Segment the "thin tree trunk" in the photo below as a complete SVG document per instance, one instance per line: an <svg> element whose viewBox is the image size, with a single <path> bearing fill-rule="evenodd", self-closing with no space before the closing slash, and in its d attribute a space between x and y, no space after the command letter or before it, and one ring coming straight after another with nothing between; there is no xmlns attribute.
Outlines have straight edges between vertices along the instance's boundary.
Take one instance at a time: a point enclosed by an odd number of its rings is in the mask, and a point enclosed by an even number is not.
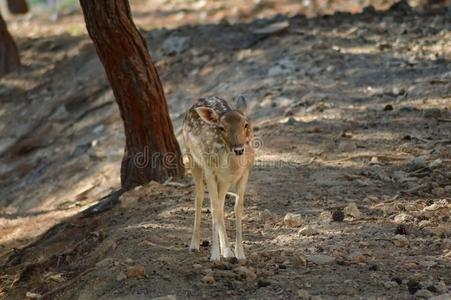
<svg viewBox="0 0 451 300"><path fill-rule="evenodd" d="M125 151L121 168L121 175L122 187L126 189L146 183L151 180L162 181L171 176L176 177L183 176L184 172L180 149L174 134L161 81L151 58L145 42L132 20L129 4L127 0L80 0L86 23L88 32L93 41L108 78L120 110L124 124L126 139Z"/></svg>
<svg viewBox="0 0 451 300"><path fill-rule="evenodd" d="M20 62L19 53L16 45L12 37L8 31L7 26L0 13L0 77L6 74L20 69Z"/></svg>

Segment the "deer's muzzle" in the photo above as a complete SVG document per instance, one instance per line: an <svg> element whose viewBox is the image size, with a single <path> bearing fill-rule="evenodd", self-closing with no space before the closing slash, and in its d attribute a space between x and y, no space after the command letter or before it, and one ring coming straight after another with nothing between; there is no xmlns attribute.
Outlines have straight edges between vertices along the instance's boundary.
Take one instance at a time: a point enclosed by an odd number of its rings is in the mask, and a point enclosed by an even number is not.
<svg viewBox="0 0 451 300"><path fill-rule="evenodd" d="M233 148L233 152L237 155L242 155L244 152L244 147L242 146L238 146L240 147L235 147Z"/></svg>

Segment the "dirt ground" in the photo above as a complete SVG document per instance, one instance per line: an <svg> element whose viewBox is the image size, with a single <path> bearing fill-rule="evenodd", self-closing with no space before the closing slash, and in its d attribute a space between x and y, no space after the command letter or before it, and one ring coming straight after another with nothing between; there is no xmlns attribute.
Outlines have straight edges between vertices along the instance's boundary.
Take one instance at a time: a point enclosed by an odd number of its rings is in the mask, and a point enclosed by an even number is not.
<svg viewBox="0 0 451 300"><path fill-rule="evenodd" d="M294 6L289 12L282 2L269 7L230 9L211 1L193 11L180 7L184 2L168 1L160 11L136 5L135 16L159 69L178 138L184 111L200 96L214 95L229 99L245 94L257 138L257 157L246 195L244 230L246 262L224 261L215 264L208 261L211 222L207 199L203 208L202 245L200 253L188 254L193 218L193 186L189 173L183 181L160 184L153 182L123 194L117 207L94 215L85 211L119 187L119 170L123 149L123 131L120 117L101 65L76 11L54 23L41 18L12 20L10 27L21 52L24 71L0 79L0 293L0 299L46 298L51 299L228 299L429 299L449 299L451 292L451 29L449 10L420 11L403 4L384 12L368 8L357 14L343 13L309 18L296 14L301 8ZM233 197L226 201L229 238L234 241ZM168 28L155 28L153 21L166 20ZM197 15L208 10L205 20Z"/></svg>

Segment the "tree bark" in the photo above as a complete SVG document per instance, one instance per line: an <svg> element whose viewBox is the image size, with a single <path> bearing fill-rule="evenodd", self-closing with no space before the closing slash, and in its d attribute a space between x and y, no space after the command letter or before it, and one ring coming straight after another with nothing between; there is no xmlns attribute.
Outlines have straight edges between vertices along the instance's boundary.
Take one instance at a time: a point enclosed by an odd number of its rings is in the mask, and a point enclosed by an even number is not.
<svg viewBox="0 0 451 300"><path fill-rule="evenodd" d="M27 2L24 0L7 0L7 4L9 12L12 14L26 14L29 10L29 8Z"/></svg>
<svg viewBox="0 0 451 300"><path fill-rule="evenodd" d="M173 131L173 126L169 116L166 100L159 76L151 58L145 42L132 20L129 4L127 0L80 0L88 32L94 43L96 50L105 70L120 110L124 124L126 139L125 151L121 167L121 177L122 187L126 189L149 182L150 180L163 181L170 177L183 177L184 171L180 149Z"/></svg>
<svg viewBox="0 0 451 300"><path fill-rule="evenodd" d="M7 26L0 13L0 77L6 74L20 69L20 59L18 50L16 45L12 37L8 31Z"/></svg>

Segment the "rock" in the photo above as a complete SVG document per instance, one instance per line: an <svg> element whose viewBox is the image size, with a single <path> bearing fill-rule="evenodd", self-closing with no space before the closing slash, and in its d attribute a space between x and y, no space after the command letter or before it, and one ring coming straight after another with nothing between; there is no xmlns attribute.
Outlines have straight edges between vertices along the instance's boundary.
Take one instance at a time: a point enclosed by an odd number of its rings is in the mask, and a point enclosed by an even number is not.
<svg viewBox="0 0 451 300"><path fill-rule="evenodd" d="M317 235L319 233L317 229L312 228L312 226L308 225L300 229L298 233L301 236L310 236Z"/></svg>
<svg viewBox="0 0 451 300"><path fill-rule="evenodd" d="M446 293L448 290L448 288L445 282L444 281L440 281L432 285L436 289L437 293L442 294Z"/></svg>
<svg viewBox="0 0 451 300"><path fill-rule="evenodd" d="M429 290L425 289L420 289L414 294L414 298L417 299L429 299L433 297L433 295Z"/></svg>
<svg viewBox="0 0 451 300"><path fill-rule="evenodd" d="M412 181L417 181L417 178L413 177L409 177L409 173L402 171L395 171L392 176L395 181L398 182L402 183Z"/></svg>
<svg viewBox="0 0 451 300"><path fill-rule="evenodd" d="M424 208L423 207L423 211L427 212L428 211L433 211L446 208L447 209L451 207L451 205L448 205L447 200L445 199L438 201Z"/></svg>
<svg viewBox="0 0 451 300"><path fill-rule="evenodd" d="M143 277L145 274L145 270L144 266L138 265L134 266L132 266L127 268L127 277L130 278Z"/></svg>
<svg viewBox="0 0 451 300"><path fill-rule="evenodd" d="M168 295L166 296L157 297L153 298L150 298L150 300L176 300L176 295Z"/></svg>
<svg viewBox="0 0 451 300"><path fill-rule="evenodd" d="M394 217L394 223L399 224L404 224L410 222L412 222L414 219L415 218L411 215L403 212L401 213L400 213Z"/></svg>
<svg viewBox="0 0 451 300"><path fill-rule="evenodd" d="M391 104L388 104L384 106L383 111L393 111L394 108L393 107Z"/></svg>
<svg viewBox="0 0 451 300"><path fill-rule="evenodd" d="M350 152L354 151L357 147L355 143L351 142L340 142L338 145L338 151L343 152Z"/></svg>
<svg viewBox="0 0 451 300"><path fill-rule="evenodd" d="M67 280L66 279L63 275L62 273L50 273L46 275L46 278L53 281L60 283L61 283Z"/></svg>
<svg viewBox="0 0 451 300"><path fill-rule="evenodd" d="M345 214L350 216L356 219L360 218L362 215L362 214L355 203L354 202L351 202L344 208L344 212Z"/></svg>
<svg viewBox="0 0 451 300"><path fill-rule="evenodd" d="M264 222L268 221L272 221L274 218L273 214L267 209L266 209L263 211L259 212L259 216L260 220L264 221Z"/></svg>
<svg viewBox="0 0 451 300"><path fill-rule="evenodd" d="M114 261L113 258L106 258L96 263L96 267L99 268L104 268L108 267L112 265Z"/></svg>
<svg viewBox="0 0 451 300"><path fill-rule="evenodd" d="M332 213L329 211L323 211L318 217L318 223L322 225L326 225L331 223L333 219Z"/></svg>
<svg viewBox="0 0 451 300"><path fill-rule="evenodd" d="M426 260L422 261L419 261L418 264L423 267L430 268L437 265L438 264L434 261Z"/></svg>
<svg viewBox="0 0 451 300"><path fill-rule="evenodd" d="M425 168L427 166L426 161L426 157L424 156L418 156L410 161L407 165L407 170L410 172L415 171L419 169Z"/></svg>
<svg viewBox="0 0 451 300"><path fill-rule="evenodd" d="M436 159L432 161L431 161L428 166L430 169L434 169L441 166L443 162L442 161L441 159Z"/></svg>
<svg viewBox="0 0 451 300"><path fill-rule="evenodd" d="M400 13L402 15L406 15L411 13L413 9L412 8L406 0L396 1L393 5L390 6L389 11L392 11Z"/></svg>
<svg viewBox="0 0 451 300"><path fill-rule="evenodd" d="M120 272L116 277L117 282L118 281L121 281L127 278L126 274L124 272Z"/></svg>
<svg viewBox="0 0 451 300"><path fill-rule="evenodd" d="M292 73L295 69L295 67L293 61L287 57L285 57L276 62L276 64L269 69L267 75L270 76L275 76L284 75Z"/></svg>
<svg viewBox="0 0 451 300"><path fill-rule="evenodd" d="M392 92L392 94L396 96L403 95L407 92L406 91L404 88L400 87L393 87Z"/></svg>
<svg viewBox="0 0 451 300"><path fill-rule="evenodd" d="M430 300L447 300L451 299L451 294L447 293L445 294L443 294L430 298Z"/></svg>
<svg viewBox="0 0 451 300"><path fill-rule="evenodd" d="M69 116L69 114L64 104L60 106L59 106L57 110L51 115L49 119L53 121L66 121Z"/></svg>
<svg viewBox="0 0 451 300"><path fill-rule="evenodd" d="M388 282L384 282L384 287L388 289L395 288L393 287L398 287L398 283L393 281L386 281Z"/></svg>
<svg viewBox="0 0 451 300"><path fill-rule="evenodd" d="M166 39L163 43L161 47L164 52L169 55L176 55L180 54L185 51L188 47L188 37L184 37L172 36Z"/></svg>
<svg viewBox="0 0 451 300"><path fill-rule="evenodd" d="M297 227L301 226L304 222L300 214L287 213L283 221L286 226L291 227Z"/></svg>
<svg viewBox="0 0 451 300"><path fill-rule="evenodd" d="M234 271L240 275L240 276L245 277L247 282L255 281L257 278L257 276L253 268L251 267L241 266L234 269Z"/></svg>
<svg viewBox="0 0 451 300"><path fill-rule="evenodd" d="M199 270L202 269L203 266L200 264L193 264L192 268L195 270Z"/></svg>
<svg viewBox="0 0 451 300"><path fill-rule="evenodd" d="M369 160L369 165L372 166L377 165L381 165L383 164L379 161L378 157L372 157L370 161Z"/></svg>
<svg viewBox="0 0 451 300"><path fill-rule="evenodd" d="M357 251L355 252L354 252L349 255L349 259L354 262L357 263L364 263L366 260L363 254Z"/></svg>
<svg viewBox="0 0 451 300"><path fill-rule="evenodd" d="M26 298L33 299L41 299L42 297L42 295L37 293L27 292L26 293Z"/></svg>
<svg viewBox="0 0 451 300"><path fill-rule="evenodd" d="M290 25L288 21L283 21L281 22L276 22L262 28L252 30L252 33L257 34L267 34L278 33L283 31L287 29L289 26Z"/></svg>
<svg viewBox="0 0 451 300"><path fill-rule="evenodd" d="M404 224L399 224L396 228L395 230L395 234L400 235L407 235L408 233L407 225L406 227Z"/></svg>
<svg viewBox="0 0 451 300"><path fill-rule="evenodd" d="M266 287L272 284L271 283L271 282L264 280L258 280L257 285L259 288L262 287Z"/></svg>
<svg viewBox="0 0 451 300"><path fill-rule="evenodd" d="M130 258L128 258L125 260L126 264L133 264L134 262L134 260Z"/></svg>
<svg viewBox="0 0 451 300"><path fill-rule="evenodd" d="M438 108L428 108L423 110L423 117L426 118L440 118L442 113L440 109Z"/></svg>
<svg viewBox="0 0 451 300"><path fill-rule="evenodd" d="M306 267L307 265L307 261L305 257L301 255L295 255L290 259L290 263L291 263L293 267L300 268Z"/></svg>
<svg viewBox="0 0 451 300"><path fill-rule="evenodd" d="M409 245L409 240L403 235L398 234L393 237L392 241L396 246L401 247L407 247L405 246Z"/></svg>
<svg viewBox="0 0 451 300"><path fill-rule="evenodd" d="M103 132L105 128L106 127L102 124L101 124L97 126L93 129L92 133L93 132L95 134L99 134ZM96 146L97 142L96 140L94 144L94 141L92 142L93 146Z"/></svg>
<svg viewBox="0 0 451 300"><path fill-rule="evenodd" d="M421 286L417 280L412 279L407 282L407 284L408 290L410 294L414 294L419 290L421 289Z"/></svg>
<svg viewBox="0 0 451 300"><path fill-rule="evenodd" d="M432 189L432 193L437 196L441 196L445 195L445 189L441 187L437 187Z"/></svg>
<svg viewBox="0 0 451 300"><path fill-rule="evenodd" d="M320 265L333 263L335 260L335 258L331 257L331 256L319 254L320 255L312 255L307 257L307 261Z"/></svg>
<svg viewBox="0 0 451 300"><path fill-rule="evenodd" d="M331 65L327 67L326 70L327 73L332 73L336 71L336 70L335 66Z"/></svg>
<svg viewBox="0 0 451 300"><path fill-rule="evenodd" d="M373 5L367 5L369 6L365 6L363 9L362 13L365 14L374 14L376 10Z"/></svg>
<svg viewBox="0 0 451 300"><path fill-rule="evenodd" d="M208 284L212 284L215 283L215 278L213 276L209 275L204 275L206 276L202 277L201 282Z"/></svg>
<svg viewBox="0 0 451 300"><path fill-rule="evenodd" d="M332 214L332 217L333 221L340 222L342 222L343 221L345 216L344 212L340 209L335 210Z"/></svg>
<svg viewBox="0 0 451 300"><path fill-rule="evenodd" d="M312 297L310 297L310 293L306 290L304 289L300 289L302 290L298 290L298 295L299 299L304 300L308 300Z"/></svg>
<svg viewBox="0 0 451 300"><path fill-rule="evenodd" d="M295 118L291 117L289 117L285 124L289 125L290 126L296 125L298 122Z"/></svg>

